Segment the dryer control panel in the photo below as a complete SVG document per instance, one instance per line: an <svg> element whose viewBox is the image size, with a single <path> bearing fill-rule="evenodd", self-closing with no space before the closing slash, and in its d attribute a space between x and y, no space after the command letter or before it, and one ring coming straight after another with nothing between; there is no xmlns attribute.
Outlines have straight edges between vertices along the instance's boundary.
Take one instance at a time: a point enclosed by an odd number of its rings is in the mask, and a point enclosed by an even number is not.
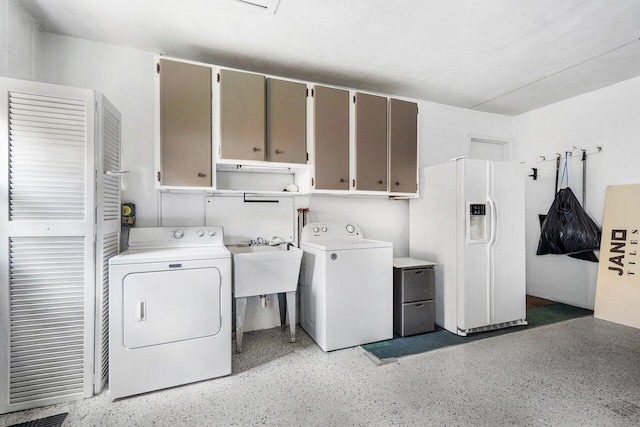
<svg viewBox="0 0 640 427"><path fill-rule="evenodd" d="M223 246L223 230L221 226L185 226L183 227L156 227L140 228L136 227L132 228L129 234L129 248L147 248L180 247L221 246Z"/></svg>
<svg viewBox="0 0 640 427"><path fill-rule="evenodd" d="M362 231L356 224L348 222L324 222L322 223L312 223L305 225L302 231L301 241L328 240L359 239L364 238Z"/></svg>

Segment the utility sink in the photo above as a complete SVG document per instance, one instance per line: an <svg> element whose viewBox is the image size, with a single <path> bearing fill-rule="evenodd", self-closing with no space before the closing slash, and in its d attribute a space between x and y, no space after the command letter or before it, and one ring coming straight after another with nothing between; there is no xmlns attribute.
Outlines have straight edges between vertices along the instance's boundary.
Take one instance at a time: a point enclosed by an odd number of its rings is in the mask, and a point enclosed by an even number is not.
<svg viewBox="0 0 640 427"><path fill-rule="evenodd" d="M238 353L242 351L242 341L247 300L247 297L271 294L278 294L281 324L284 330L287 312L289 317L290 339L292 343L295 342L296 305L296 293L303 250L290 246L288 250L285 244L273 246L263 245L256 246L236 245L227 245L233 256L233 276L236 319L236 349Z"/></svg>
<svg viewBox="0 0 640 427"><path fill-rule="evenodd" d="M233 253L233 262L234 294L235 298L296 291L302 256L303 250L292 246L288 251L285 245L269 246L265 245L257 246L229 245L228 249Z"/></svg>

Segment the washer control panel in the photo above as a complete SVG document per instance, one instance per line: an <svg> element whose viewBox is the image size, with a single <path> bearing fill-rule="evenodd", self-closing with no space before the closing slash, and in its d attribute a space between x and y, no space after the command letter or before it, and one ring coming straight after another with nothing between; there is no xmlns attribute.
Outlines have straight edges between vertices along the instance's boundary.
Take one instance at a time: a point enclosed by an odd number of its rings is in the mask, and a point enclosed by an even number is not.
<svg viewBox="0 0 640 427"><path fill-rule="evenodd" d="M128 246L130 248L167 247L196 246L223 245L223 234L222 227L218 226L202 226L198 227L188 226L182 227L153 227L143 228L135 227L130 230Z"/></svg>
<svg viewBox="0 0 640 427"><path fill-rule="evenodd" d="M356 224L349 222L326 222L322 223L311 223L306 225L303 229L301 237L301 241L326 240L337 240L355 238L363 238L363 235L360 229Z"/></svg>

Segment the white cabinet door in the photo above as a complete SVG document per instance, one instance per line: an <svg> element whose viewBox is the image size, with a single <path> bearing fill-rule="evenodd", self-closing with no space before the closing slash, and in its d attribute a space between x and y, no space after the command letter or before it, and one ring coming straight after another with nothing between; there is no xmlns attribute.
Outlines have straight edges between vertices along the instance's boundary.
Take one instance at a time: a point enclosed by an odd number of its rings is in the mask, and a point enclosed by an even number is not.
<svg viewBox="0 0 640 427"><path fill-rule="evenodd" d="M0 413L78 399L92 395L95 273L94 266L94 101L94 91L32 82L0 78L0 141L3 148L0 152L0 236L0 339Z"/></svg>
<svg viewBox="0 0 640 427"><path fill-rule="evenodd" d="M107 382L109 369L108 361L109 335L109 259L119 253L121 218L121 117L119 111L101 94L98 98L97 136L96 147L97 206L96 225L96 311L95 343L94 393L99 393Z"/></svg>

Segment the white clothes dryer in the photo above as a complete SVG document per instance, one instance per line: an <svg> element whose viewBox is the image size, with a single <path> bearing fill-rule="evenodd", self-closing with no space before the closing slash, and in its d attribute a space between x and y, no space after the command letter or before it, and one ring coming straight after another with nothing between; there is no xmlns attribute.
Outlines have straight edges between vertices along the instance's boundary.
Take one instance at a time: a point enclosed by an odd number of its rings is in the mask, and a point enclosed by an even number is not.
<svg viewBox="0 0 640 427"><path fill-rule="evenodd" d="M304 227L301 236L300 247L304 252L302 260L300 279L300 321L302 327L324 351L329 351L393 338L393 252L392 243L365 239L359 227L352 223L328 222L308 224Z"/></svg>
<svg viewBox="0 0 640 427"><path fill-rule="evenodd" d="M129 250L110 259L109 308L110 315L109 332L109 387L111 399L137 394L231 374L231 255L224 245L222 228L217 226L183 227L132 228L129 235Z"/></svg>

